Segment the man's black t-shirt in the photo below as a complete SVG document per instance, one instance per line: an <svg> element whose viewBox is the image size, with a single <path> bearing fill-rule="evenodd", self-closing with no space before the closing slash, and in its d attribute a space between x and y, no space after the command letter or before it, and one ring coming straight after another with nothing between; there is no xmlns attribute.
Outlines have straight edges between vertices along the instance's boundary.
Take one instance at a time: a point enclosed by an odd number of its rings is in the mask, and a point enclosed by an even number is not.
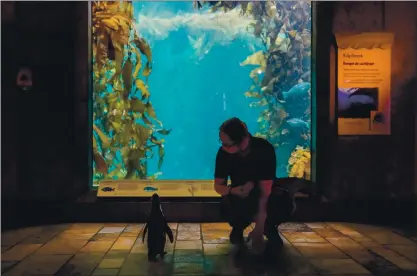
<svg viewBox="0 0 417 276"><path fill-rule="evenodd" d="M238 153L236 154L229 154L221 148L219 149L216 157L215 172L215 178L230 179L233 187L244 185L247 181L252 181L256 184L263 180L274 180L276 177L276 160L275 149L267 140L256 137L251 137L250 139L249 152L244 156Z"/></svg>

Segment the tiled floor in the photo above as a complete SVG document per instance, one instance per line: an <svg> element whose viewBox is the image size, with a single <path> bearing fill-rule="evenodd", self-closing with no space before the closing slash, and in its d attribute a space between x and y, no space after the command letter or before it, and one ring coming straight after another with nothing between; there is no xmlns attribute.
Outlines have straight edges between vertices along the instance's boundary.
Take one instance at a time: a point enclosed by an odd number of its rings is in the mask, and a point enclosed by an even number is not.
<svg viewBox="0 0 417 276"><path fill-rule="evenodd" d="M394 276L417 275L417 238L397 230L373 226L342 223L288 223L280 226L280 232L284 238L285 246L272 266L256 265L255 258L247 257L244 263L238 266L233 263L233 251L228 242L229 227L223 223L195 224L171 223L175 238L174 244L167 244L168 254L162 264L148 264L146 254L146 246L141 240L142 224L74 224L27 228L3 233L1 238L2 260L2 272L6 275L164 275L332 275L390 275Z"/></svg>

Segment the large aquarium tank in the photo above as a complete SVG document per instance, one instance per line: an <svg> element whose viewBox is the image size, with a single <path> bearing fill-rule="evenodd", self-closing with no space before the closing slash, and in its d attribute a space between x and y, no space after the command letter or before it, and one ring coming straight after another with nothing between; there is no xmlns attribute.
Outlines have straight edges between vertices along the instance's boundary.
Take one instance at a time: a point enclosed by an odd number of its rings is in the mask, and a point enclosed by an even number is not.
<svg viewBox="0 0 417 276"><path fill-rule="evenodd" d="M121 1L91 2L92 51L93 173L93 186L97 186L102 180L213 180L215 157L219 146L219 125L228 118L237 117L244 121L253 135L265 138L276 147L277 165L276 172L278 177L292 176L310 179L311 171L311 2L303 1L258 1L254 2L194 1L161 2Z"/></svg>

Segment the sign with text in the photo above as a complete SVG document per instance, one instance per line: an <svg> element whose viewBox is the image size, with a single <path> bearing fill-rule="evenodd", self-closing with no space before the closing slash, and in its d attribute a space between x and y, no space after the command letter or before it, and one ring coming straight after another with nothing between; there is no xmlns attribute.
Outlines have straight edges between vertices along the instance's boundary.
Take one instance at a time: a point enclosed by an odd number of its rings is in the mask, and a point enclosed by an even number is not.
<svg viewBox="0 0 417 276"><path fill-rule="evenodd" d="M337 103L338 135L390 135L390 109L391 101L390 97L391 81L391 50L394 39L394 35L389 33L363 33L355 35L344 35L336 34L336 39L338 48L337 65Z"/></svg>

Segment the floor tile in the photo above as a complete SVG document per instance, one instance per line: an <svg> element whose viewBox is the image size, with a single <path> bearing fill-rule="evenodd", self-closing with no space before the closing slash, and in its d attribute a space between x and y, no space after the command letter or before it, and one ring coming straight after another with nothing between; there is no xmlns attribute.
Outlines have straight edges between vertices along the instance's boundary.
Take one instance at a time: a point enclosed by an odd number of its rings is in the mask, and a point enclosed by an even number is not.
<svg viewBox="0 0 417 276"><path fill-rule="evenodd" d="M1 253L3 253L12 248L14 246L3 246L2 244L1 249Z"/></svg>
<svg viewBox="0 0 417 276"><path fill-rule="evenodd" d="M381 247L383 246L380 246L376 247L371 247L367 249L369 249L377 254L381 256L400 268L404 270L413 270L417 271L417 264L404 257L393 251L387 248Z"/></svg>
<svg viewBox="0 0 417 276"><path fill-rule="evenodd" d="M284 274L295 275L303 275L308 274L312 275L317 274L317 271L313 265L305 259L301 257L293 257L290 259L285 259L280 261L281 265L279 266L280 270L281 271L286 273Z"/></svg>
<svg viewBox="0 0 417 276"><path fill-rule="evenodd" d="M401 245L387 245L386 247L411 260L417 263L417 246Z"/></svg>
<svg viewBox="0 0 417 276"><path fill-rule="evenodd" d="M378 266L384 265L388 265L386 261L382 258L379 256L377 256L368 250L364 248L356 248L350 247L352 248L344 248L341 250L351 258L361 264L377 265Z"/></svg>
<svg viewBox="0 0 417 276"><path fill-rule="evenodd" d="M81 252L107 252L112 246L114 242L112 241L90 241L92 242L88 242L80 251Z"/></svg>
<svg viewBox="0 0 417 276"><path fill-rule="evenodd" d="M182 249L179 249L175 250L173 259L174 263L202 263L203 261L203 251L201 250L192 250Z"/></svg>
<svg viewBox="0 0 417 276"><path fill-rule="evenodd" d="M119 237L115 242L112 247L111 249L114 250L125 250L130 251L134 244L136 240L136 237Z"/></svg>
<svg viewBox="0 0 417 276"><path fill-rule="evenodd" d="M43 244L18 244L7 251L3 253L2 252L1 259L3 261L20 261L24 259L26 257L30 255L40 248Z"/></svg>
<svg viewBox="0 0 417 276"><path fill-rule="evenodd" d="M3 261L2 259L1 264L1 273L3 274L9 270L13 267L19 262L17 261Z"/></svg>
<svg viewBox="0 0 417 276"><path fill-rule="evenodd" d="M205 275L242 275L241 273L241 269L237 268L234 264L232 257L228 256L206 256L204 259L204 271Z"/></svg>
<svg viewBox="0 0 417 276"><path fill-rule="evenodd" d="M334 259L338 259L349 258L348 256L338 249L331 244L329 243L293 243L293 246L302 253L305 257L310 258Z"/></svg>
<svg viewBox="0 0 417 276"><path fill-rule="evenodd" d="M339 238L327 238L327 241L334 245L340 249L349 248L356 248L360 249L364 247L363 246L357 242L347 237L343 237Z"/></svg>
<svg viewBox="0 0 417 276"><path fill-rule="evenodd" d="M177 240L201 240L201 235L200 231L179 231L177 235Z"/></svg>
<svg viewBox="0 0 417 276"><path fill-rule="evenodd" d="M121 268L125 259L123 258L107 258L105 257L100 263L98 267L98 268L103 269L117 269Z"/></svg>
<svg viewBox="0 0 417 276"><path fill-rule="evenodd" d="M317 233L313 232L284 232L282 233L285 238L292 243L303 242L317 242L324 243L327 241L326 240L319 236Z"/></svg>
<svg viewBox="0 0 417 276"><path fill-rule="evenodd" d="M95 235L89 240L92 241L111 241L115 242L120 235L120 233L100 233Z"/></svg>
<svg viewBox="0 0 417 276"><path fill-rule="evenodd" d="M74 257L68 262L71 263L94 263L98 264L105 255L105 252L81 252L74 255Z"/></svg>
<svg viewBox="0 0 417 276"><path fill-rule="evenodd" d="M175 229L176 231L178 228L178 223L176 223L170 222L169 224L168 222L169 227L173 230Z"/></svg>
<svg viewBox="0 0 417 276"><path fill-rule="evenodd" d="M402 236L387 230L388 231L383 231L377 232L367 233L367 236L378 243L382 244L397 245L404 245L413 246L417 247L417 243L413 242L413 241Z"/></svg>
<svg viewBox="0 0 417 276"><path fill-rule="evenodd" d="M125 227L111 227L105 226L107 227L103 227L98 233L99 234L117 234L115 233L119 234L124 231Z"/></svg>
<svg viewBox="0 0 417 276"><path fill-rule="evenodd" d="M338 231L331 228L315 228L314 231L315 232L320 236L327 239L328 238L339 238L346 237L345 235Z"/></svg>
<svg viewBox="0 0 417 276"><path fill-rule="evenodd" d="M372 240L368 237L367 237L359 232L349 227L345 224L341 223L327 223L328 225L345 235L356 241L370 241Z"/></svg>
<svg viewBox="0 0 417 276"><path fill-rule="evenodd" d="M64 231L55 237L59 239L70 240L88 240L92 238L96 233L94 232L84 232L76 230L68 230Z"/></svg>
<svg viewBox="0 0 417 276"><path fill-rule="evenodd" d="M203 234L206 231L214 230L216 231L223 230L229 232L231 231L231 228L229 224L227 223L202 223L201 226Z"/></svg>
<svg viewBox="0 0 417 276"><path fill-rule="evenodd" d="M67 263L54 275L57 276L66 276L70 275L85 276L90 276L93 272L97 266L97 264L84 263L76 264L71 263Z"/></svg>
<svg viewBox="0 0 417 276"><path fill-rule="evenodd" d="M319 273L324 275L331 274L340 274L344 275L361 274L367 274L371 275L371 273L362 266L350 259L311 259L310 262L318 269Z"/></svg>
<svg viewBox="0 0 417 276"><path fill-rule="evenodd" d="M28 227L30 228L26 228L9 231L6 231L1 234L1 243L2 247L5 246L9 246L9 247L13 246L27 238L32 235L34 235L39 232L42 231L42 227Z"/></svg>
<svg viewBox="0 0 417 276"><path fill-rule="evenodd" d="M163 262L153 263L148 263L147 256L143 256L146 257L142 260L137 261L135 260L129 260L127 259L120 270L118 275L126 276L135 275L133 276L152 275L160 275L162 276L167 275L171 275L172 265Z"/></svg>
<svg viewBox="0 0 417 276"><path fill-rule="evenodd" d="M64 239L54 239L49 242L36 251L36 254L49 255L61 254L66 255L73 255L80 251L83 246L87 243L87 240L73 240L69 241Z"/></svg>
<svg viewBox="0 0 417 276"><path fill-rule="evenodd" d="M32 255L21 262L4 275L52 275L56 274L59 270L72 256L70 255Z"/></svg>
<svg viewBox="0 0 417 276"><path fill-rule="evenodd" d="M44 230L40 232L33 235L31 235L25 239L20 243L24 244L42 244L46 243L50 241L57 236L57 235L61 233L58 231L48 231Z"/></svg>
<svg viewBox="0 0 417 276"><path fill-rule="evenodd" d="M69 224L68 230L93 230L97 232L98 231L105 226L104 225L103 223L74 223L70 225Z"/></svg>
<svg viewBox="0 0 417 276"><path fill-rule="evenodd" d="M302 223L284 223L279 225L279 231L284 232L310 232L312 231L306 224Z"/></svg>
<svg viewBox="0 0 417 276"><path fill-rule="evenodd" d="M135 237L139 236L139 235L143 229L144 225L145 224L131 224L126 227L122 233L121 236L126 237Z"/></svg>
<svg viewBox="0 0 417 276"><path fill-rule="evenodd" d="M204 256L219 256L228 255L231 250L232 250L232 246L229 244L209 244L205 243L204 245L203 243L203 248Z"/></svg>
<svg viewBox="0 0 417 276"><path fill-rule="evenodd" d="M230 243L229 238L230 232L223 230L211 230L203 232L203 241L204 243L213 244L228 244Z"/></svg>
<svg viewBox="0 0 417 276"><path fill-rule="evenodd" d="M202 250L202 241L177 241L175 245L175 249L187 249Z"/></svg>
<svg viewBox="0 0 417 276"><path fill-rule="evenodd" d="M128 225L125 223L106 223L105 222L104 227L117 227L126 228Z"/></svg>
<svg viewBox="0 0 417 276"><path fill-rule="evenodd" d="M105 258L110 259L116 259L125 258L129 256L130 252L128 251L111 250L106 253Z"/></svg>
<svg viewBox="0 0 417 276"><path fill-rule="evenodd" d="M204 270L204 268L203 263L174 263L173 270L173 274L176 275L180 274L179 275L183 274L183 275L202 274Z"/></svg>
<svg viewBox="0 0 417 276"><path fill-rule="evenodd" d="M303 224L307 225L309 228L313 229L317 229L330 228L330 226L323 222L308 222Z"/></svg>
<svg viewBox="0 0 417 276"><path fill-rule="evenodd" d="M62 233L75 234L82 234L89 235L93 236L94 235L98 232L99 232L102 227L100 226L93 226L95 227L77 228L73 228L71 227L62 232Z"/></svg>
<svg viewBox="0 0 417 276"><path fill-rule="evenodd" d="M148 252L147 244L136 243L131 249L130 253L135 254L142 254L142 253L144 254Z"/></svg>
<svg viewBox="0 0 417 276"><path fill-rule="evenodd" d="M103 269L99 268L95 270L94 271L92 275L93 276L114 276L118 275L119 269Z"/></svg>
<svg viewBox="0 0 417 276"><path fill-rule="evenodd" d="M200 224L192 223L179 223L178 226L178 230L179 232L183 231L200 232L201 232L201 228Z"/></svg>

